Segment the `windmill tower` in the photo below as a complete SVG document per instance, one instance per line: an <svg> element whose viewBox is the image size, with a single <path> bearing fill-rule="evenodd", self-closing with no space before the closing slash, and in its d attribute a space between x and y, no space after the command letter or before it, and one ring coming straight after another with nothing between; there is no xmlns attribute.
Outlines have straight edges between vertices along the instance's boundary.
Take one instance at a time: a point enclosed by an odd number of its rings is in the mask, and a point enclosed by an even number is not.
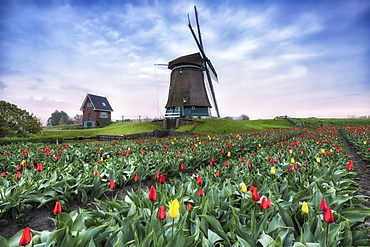
<svg viewBox="0 0 370 247"><path fill-rule="evenodd" d="M218 117L220 117L219 113L212 81L212 79L218 82L217 74L211 62L205 54L203 47L197 10L194 5L198 36L197 37L191 25L189 15L188 16L188 26L192 34L199 49L198 53L182 56L169 62L168 67L171 71L169 93L167 103L165 107L166 109L165 118L202 117L210 117L211 113L210 109L212 106L208 97L206 86L207 85L209 89L209 94Z"/></svg>

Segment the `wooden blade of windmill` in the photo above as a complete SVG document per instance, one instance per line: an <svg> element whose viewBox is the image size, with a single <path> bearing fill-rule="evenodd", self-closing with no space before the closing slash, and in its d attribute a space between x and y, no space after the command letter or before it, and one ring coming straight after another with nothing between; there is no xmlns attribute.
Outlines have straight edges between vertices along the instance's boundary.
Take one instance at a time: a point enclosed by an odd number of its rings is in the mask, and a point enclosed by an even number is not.
<svg viewBox="0 0 370 247"><path fill-rule="evenodd" d="M218 118L220 118L219 110L218 107L215 94L213 86L212 81L210 74L210 72L208 68L207 64L205 64L205 70L207 78L208 83L211 93L211 97L214 104L214 105Z"/></svg>
<svg viewBox="0 0 370 247"><path fill-rule="evenodd" d="M211 62L206 55L204 51L202 40L200 27L197 9L196 10L196 6L194 6L195 15L196 19L197 28L198 32L198 35L199 41L196 37L194 32L191 27L189 15L188 16L189 24L189 28L190 28L195 39L197 43L199 49L203 57L203 60L206 62L204 63L208 63L210 70L210 74L213 80L214 79L218 84L218 78L217 73L214 68L214 67Z"/></svg>
<svg viewBox="0 0 370 247"><path fill-rule="evenodd" d="M211 62L207 57L205 60L206 65L207 63L208 65L208 66L210 69L210 75L214 81L217 81L215 82L219 83L217 72L215 70Z"/></svg>
<svg viewBox="0 0 370 247"><path fill-rule="evenodd" d="M203 51L203 46L201 34L199 22L197 8L196 10L196 6L194 6L195 15L196 19L197 28L198 32L199 42L201 48Z"/></svg>

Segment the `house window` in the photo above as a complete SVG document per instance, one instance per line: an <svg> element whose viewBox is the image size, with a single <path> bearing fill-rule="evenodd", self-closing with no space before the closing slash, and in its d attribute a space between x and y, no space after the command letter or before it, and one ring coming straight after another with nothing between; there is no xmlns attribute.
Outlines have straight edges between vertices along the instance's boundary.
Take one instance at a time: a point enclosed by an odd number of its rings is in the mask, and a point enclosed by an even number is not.
<svg viewBox="0 0 370 247"><path fill-rule="evenodd" d="M108 118L108 113L106 112L100 112L100 118Z"/></svg>
<svg viewBox="0 0 370 247"><path fill-rule="evenodd" d="M92 107L92 103L88 102L87 105L87 107Z"/></svg>

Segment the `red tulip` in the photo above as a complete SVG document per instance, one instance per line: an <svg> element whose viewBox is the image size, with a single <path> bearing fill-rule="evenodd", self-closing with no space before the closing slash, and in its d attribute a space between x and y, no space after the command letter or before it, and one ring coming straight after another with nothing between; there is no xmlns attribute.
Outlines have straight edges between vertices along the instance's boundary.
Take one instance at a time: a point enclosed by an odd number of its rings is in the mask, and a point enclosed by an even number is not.
<svg viewBox="0 0 370 247"><path fill-rule="evenodd" d="M166 211L165 206L160 206L159 209L158 215L158 219L163 220L166 218Z"/></svg>
<svg viewBox="0 0 370 247"><path fill-rule="evenodd" d="M56 202L55 205L53 212L54 215L60 214L62 211L61 203L60 202Z"/></svg>
<svg viewBox="0 0 370 247"><path fill-rule="evenodd" d="M268 200L265 196L264 198L263 196L262 201L260 205L262 209L266 209L270 207L271 207L271 200L269 197Z"/></svg>
<svg viewBox="0 0 370 247"><path fill-rule="evenodd" d="M327 206L326 203L325 199L322 199L320 206L320 209L324 211L326 211Z"/></svg>
<svg viewBox="0 0 370 247"><path fill-rule="evenodd" d="M229 162L227 160L225 163L225 167L229 167Z"/></svg>
<svg viewBox="0 0 370 247"><path fill-rule="evenodd" d="M31 241L32 238L31 233L31 229L29 228L25 228L23 231L22 235L20 239L19 244L20 246L24 246L28 245Z"/></svg>
<svg viewBox="0 0 370 247"><path fill-rule="evenodd" d="M189 203L187 205L187 211L190 211L192 207L192 205L193 204Z"/></svg>
<svg viewBox="0 0 370 247"><path fill-rule="evenodd" d="M251 167L252 166L250 161L248 161L247 164L248 167Z"/></svg>
<svg viewBox="0 0 370 247"><path fill-rule="evenodd" d="M333 223L334 221L334 217L332 211L330 207L327 207L324 214L324 221L328 223Z"/></svg>
<svg viewBox="0 0 370 247"><path fill-rule="evenodd" d="M346 169L348 170L352 170L353 166L353 161L351 160L349 160L348 164Z"/></svg>
<svg viewBox="0 0 370 247"><path fill-rule="evenodd" d="M55 157L56 162L57 161L59 160L59 156L57 154Z"/></svg>
<svg viewBox="0 0 370 247"><path fill-rule="evenodd" d="M218 177L220 176L220 171L216 171L216 172L215 176Z"/></svg>
<svg viewBox="0 0 370 247"><path fill-rule="evenodd" d="M117 188L116 187L114 179L110 179L110 183L109 188L113 190L113 189Z"/></svg>
<svg viewBox="0 0 370 247"><path fill-rule="evenodd" d="M198 175L196 182L197 185L198 183L198 185L202 184L202 179L201 175Z"/></svg>
<svg viewBox="0 0 370 247"><path fill-rule="evenodd" d="M202 188L199 188L198 195L200 196L204 196L204 192L203 192Z"/></svg>
<svg viewBox="0 0 370 247"><path fill-rule="evenodd" d="M297 170L299 168L298 163L295 163L294 165L294 169Z"/></svg>
<svg viewBox="0 0 370 247"><path fill-rule="evenodd" d="M241 160L241 162L245 162L245 157L242 157Z"/></svg>
<svg viewBox="0 0 370 247"><path fill-rule="evenodd" d="M162 184L166 183L165 182L165 178L163 174L160 174L159 177L159 182Z"/></svg>
<svg viewBox="0 0 370 247"><path fill-rule="evenodd" d="M157 196L156 191L154 186L151 186L149 195L148 196L151 201L155 201L157 198Z"/></svg>
<svg viewBox="0 0 370 247"><path fill-rule="evenodd" d="M159 172L157 171L156 170L154 178L157 179L159 179Z"/></svg>
<svg viewBox="0 0 370 247"><path fill-rule="evenodd" d="M2 175L1 175L4 179L7 175L7 173L6 172L2 172Z"/></svg>
<svg viewBox="0 0 370 247"><path fill-rule="evenodd" d="M181 163L180 166L180 170L184 170L185 168L185 167L184 163Z"/></svg>
<svg viewBox="0 0 370 247"><path fill-rule="evenodd" d="M138 182L139 181L139 177L138 173L136 173L134 179L135 182Z"/></svg>
<svg viewBox="0 0 370 247"><path fill-rule="evenodd" d="M16 166L16 170L19 170L17 171L21 170L21 166L19 164Z"/></svg>
<svg viewBox="0 0 370 247"><path fill-rule="evenodd" d="M17 180L18 179L22 177L22 173L19 171L16 176Z"/></svg>
<svg viewBox="0 0 370 247"><path fill-rule="evenodd" d="M43 170L43 166L40 162L40 164L37 164L36 172L37 171L42 171Z"/></svg>
<svg viewBox="0 0 370 247"><path fill-rule="evenodd" d="M96 170L94 170L94 174L93 172L94 176L100 175L98 174L100 173Z"/></svg>
<svg viewBox="0 0 370 247"><path fill-rule="evenodd" d="M252 200L254 201L258 201L260 200L260 196L259 196L257 188L253 187L252 183L251 185L250 183L250 189L252 193Z"/></svg>

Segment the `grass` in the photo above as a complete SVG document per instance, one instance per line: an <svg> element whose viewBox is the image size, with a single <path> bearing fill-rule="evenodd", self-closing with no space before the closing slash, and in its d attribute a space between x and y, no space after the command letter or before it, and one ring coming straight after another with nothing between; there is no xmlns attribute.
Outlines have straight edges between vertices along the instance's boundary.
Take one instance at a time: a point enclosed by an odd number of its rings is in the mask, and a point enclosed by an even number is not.
<svg viewBox="0 0 370 247"><path fill-rule="evenodd" d="M205 119L203 120L198 120L194 123L196 124L181 126L175 131L205 134L210 133L227 133L252 130L277 129L284 129L291 128L294 124L287 119L265 120L240 120L238 121L226 119ZM44 127L42 133L36 136L50 137L51 136L62 136L66 139L72 139L78 137L83 137L87 138L91 137L95 137L99 135L126 135L144 132L149 132L157 129L161 129L161 126L151 123L151 121L146 121L142 122L119 122L113 123L104 128L88 129L66 130L61 130L67 126ZM370 126L370 119L329 119L307 118L295 118L295 120L306 122L306 127L311 127L315 128L323 126L332 126L336 127L349 126Z"/></svg>
<svg viewBox="0 0 370 247"><path fill-rule="evenodd" d="M305 122L307 127L315 127L313 128L324 126L338 127L351 126L370 126L370 119L368 118L359 119L353 118L340 119L330 118L293 118L296 120L301 122Z"/></svg>
<svg viewBox="0 0 370 247"><path fill-rule="evenodd" d="M121 122L113 123L104 128L88 129L66 130L59 130L63 128L56 128L57 130L52 130L44 129L40 135L43 136L49 136L60 135L64 137L64 139L72 139L78 137L83 137L87 138L91 137L95 137L99 135L126 135L144 132L147 132L162 128L159 125L153 124L149 121L144 122Z"/></svg>
<svg viewBox="0 0 370 247"><path fill-rule="evenodd" d="M193 125L180 126L176 131L187 131L195 133L226 133L242 131L253 130L260 130L273 128L276 129L284 129L289 128L294 125L293 123L288 120L284 119L268 120L241 120L237 121L226 119L207 119L205 120L199 120Z"/></svg>

